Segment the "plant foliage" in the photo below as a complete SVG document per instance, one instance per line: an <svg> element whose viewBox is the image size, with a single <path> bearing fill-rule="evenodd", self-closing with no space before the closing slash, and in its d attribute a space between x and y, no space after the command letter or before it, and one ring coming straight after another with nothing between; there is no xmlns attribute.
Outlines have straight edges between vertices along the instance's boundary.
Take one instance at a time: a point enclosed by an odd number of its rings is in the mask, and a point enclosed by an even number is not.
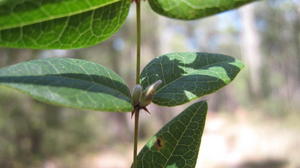
<svg viewBox="0 0 300 168"><path fill-rule="evenodd" d="M139 104L140 97L146 96L147 100L146 106L152 101L158 105L167 106L173 106L180 105L214 92L230 83L244 66L239 60L220 54L193 52L182 52L163 55L152 60L143 70L139 79L141 86L137 86L136 93L132 97L123 79L111 70L95 63L77 59L65 58L51 58L28 61L0 69L0 85L16 89L27 94L40 101L52 104L74 108L112 112L130 112L140 108ZM65 49L82 48L95 45L109 38L120 29L125 21L129 11L131 2L141 3L139 0L13 0L0 0L0 46L13 48L52 49ZM138 156L137 167L151 168L155 167L160 168L180 168L184 167L189 168L195 167L207 112L207 102L198 102L189 107L167 124L154 136L147 143ZM198 19L238 7L256 0L148 0L151 7L156 13L172 18L186 20ZM149 87L153 82L155 86Z"/></svg>
<svg viewBox="0 0 300 168"><path fill-rule="evenodd" d="M168 123L157 133L152 137L150 139L140 152L138 156L138 168L179 168L190 168L195 167L201 140L202 135L204 128L207 110L207 103L202 101L194 104L189 107Z"/></svg>
<svg viewBox="0 0 300 168"><path fill-rule="evenodd" d="M123 24L129 11L130 1L126 0L59 0L28 0L24 1L6 0L7 1L0 6L0 46L18 48L51 49L61 49L82 48L97 44L111 37Z"/></svg>
<svg viewBox="0 0 300 168"><path fill-rule="evenodd" d="M149 3L151 7L156 13L172 18L185 20L189 20L198 19L216 14L229 10L239 7L250 2L257 1L255 0L149 0Z"/></svg>
<svg viewBox="0 0 300 168"><path fill-rule="evenodd" d="M129 90L125 84L122 78L112 71L100 65L95 63L77 59L65 58L50 58L46 59L41 59L20 63L0 70L0 84L6 86L19 90L32 96L36 99L44 102L59 105L76 108L117 112L126 112L131 111L132 107L131 103Z"/></svg>
<svg viewBox="0 0 300 168"><path fill-rule="evenodd" d="M149 63L144 69L141 74L141 83L143 87L146 87L158 80L162 80L163 82L158 89L156 94L154 97L153 102L159 105L168 106L172 106L179 105L213 92L223 87L233 80L244 65L238 60L231 57L219 54L183 52L183 53L171 53L156 58Z"/></svg>

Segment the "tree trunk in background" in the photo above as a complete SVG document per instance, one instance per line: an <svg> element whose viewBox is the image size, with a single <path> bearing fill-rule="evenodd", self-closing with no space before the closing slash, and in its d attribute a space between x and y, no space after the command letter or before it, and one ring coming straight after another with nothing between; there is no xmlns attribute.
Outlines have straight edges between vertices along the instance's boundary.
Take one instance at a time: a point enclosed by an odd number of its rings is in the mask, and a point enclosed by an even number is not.
<svg viewBox="0 0 300 168"><path fill-rule="evenodd" d="M295 42L296 54L296 59L298 62L298 67L297 65L298 70L296 74L296 76L299 84L300 80L300 17L295 21L294 26L295 37L294 35ZM297 16L300 16L300 8L299 6L298 10L295 11Z"/></svg>
<svg viewBox="0 0 300 168"><path fill-rule="evenodd" d="M244 7L240 10L240 11L242 27L241 34L241 35L242 57L248 67L250 75L250 87L249 85L251 92L255 95L253 96L258 97L260 96L261 86L260 88L261 83L260 74L262 67L262 60L260 48L260 39L259 34L255 25L255 20L254 5L249 5Z"/></svg>

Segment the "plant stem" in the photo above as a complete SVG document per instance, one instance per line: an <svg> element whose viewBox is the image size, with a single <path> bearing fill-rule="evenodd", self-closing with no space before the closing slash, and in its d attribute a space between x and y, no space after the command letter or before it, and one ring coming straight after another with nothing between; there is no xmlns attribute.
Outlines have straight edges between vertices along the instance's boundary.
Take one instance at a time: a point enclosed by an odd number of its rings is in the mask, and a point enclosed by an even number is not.
<svg viewBox="0 0 300 168"><path fill-rule="evenodd" d="M137 45L136 56L136 84L139 84L140 82L140 73L141 47L141 9L140 0L136 0L136 27L137 37L136 41ZM137 151L138 141L139 123L139 114L140 110L138 109L137 109L134 114L135 115L134 130L134 143L133 164L133 168L137 168Z"/></svg>
<svg viewBox="0 0 300 168"><path fill-rule="evenodd" d="M139 84L140 74L140 69L141 53L141 9L140 0L136 0L136 30L137 36L136 34L137 38L136 41L137 45L136 52L136 84Z"/></svg>
<svg viewBox="0 0 300 168"><path fill-rule="evenodd" d="M139 109L135 111L135 119L134 128L135 126L134 131L134 155L133 164L133 168L137 168L137 152L138 138L139 122Z"/></svg>

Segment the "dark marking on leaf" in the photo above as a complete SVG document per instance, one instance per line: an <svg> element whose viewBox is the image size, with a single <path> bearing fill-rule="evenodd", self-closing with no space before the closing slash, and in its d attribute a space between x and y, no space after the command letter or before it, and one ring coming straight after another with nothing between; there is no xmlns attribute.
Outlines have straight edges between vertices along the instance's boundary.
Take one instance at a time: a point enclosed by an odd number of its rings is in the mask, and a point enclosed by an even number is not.
<svg viewBox="0 0 300 168"><path fill-rule="evenodd" d="M162 149L163 148L165 143L163 139L160 137L158 137L156 141L154 147L155 145L155 147L158 151Z"/></svg>

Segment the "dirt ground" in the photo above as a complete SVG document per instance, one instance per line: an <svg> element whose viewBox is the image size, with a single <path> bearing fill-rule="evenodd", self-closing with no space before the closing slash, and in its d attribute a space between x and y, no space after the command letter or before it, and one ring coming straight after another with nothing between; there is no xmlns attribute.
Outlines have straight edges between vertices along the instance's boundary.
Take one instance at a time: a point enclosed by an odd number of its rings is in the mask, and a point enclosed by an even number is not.
<svg viewBox="0 0 300 168"><path fill-rule="evenodd" d="M275 120L260 118L250 117L243 110L239 110L234 117L222 114L216 114L212 113L208 115L204 134L202 140L201 148L196 168L300 168L300 140L299 127L293 125L293 123L287 122L279 122ZM98 153L86 155L79 160L75 167L84 168L129 168L132 155L131 146L127 144L123 150L105 150ZM48 161L50 162L45 163L44 168L63 168L54 162ZM145 142L140 142L140 148L141 149Z"/></svg>

